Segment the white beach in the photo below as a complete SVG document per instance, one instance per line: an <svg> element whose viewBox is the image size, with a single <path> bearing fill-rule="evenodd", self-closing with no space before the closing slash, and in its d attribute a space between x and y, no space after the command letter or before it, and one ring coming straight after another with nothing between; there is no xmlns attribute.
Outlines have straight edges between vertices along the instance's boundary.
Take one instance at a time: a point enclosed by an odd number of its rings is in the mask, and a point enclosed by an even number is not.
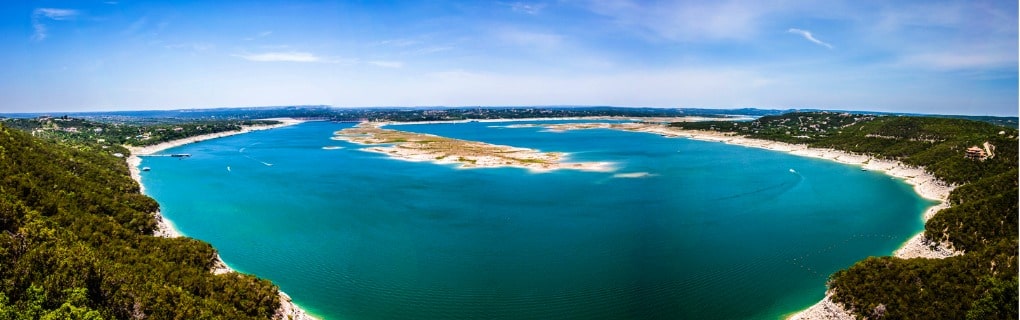
<svg viewBox="0 0 1020 320"><path fill-rule="evenodd" d="M167 149L197 142L240 134L261 130L273 129L298 124L305 121L289 118L260 119L263 120L273 120L281 122L280 124L261 126L245 126L240 130L200 135L166 142L150 146L140 147L124 146L132 153L126 160L131 176L139 185L141 194L145 194L145 190L141 175L140 165L142 160L140 156L151 155ZM316 318L310 315L294 303L287 293L279 290L280 306L273 319L304 320L315 320ZM183 236L170 221L166 219L157 210L154 214L158 224L157 230L154 232L154 236L171 238ZM224 263L218 254L212 272L218 274L233 272L235 271Z"/></svg>

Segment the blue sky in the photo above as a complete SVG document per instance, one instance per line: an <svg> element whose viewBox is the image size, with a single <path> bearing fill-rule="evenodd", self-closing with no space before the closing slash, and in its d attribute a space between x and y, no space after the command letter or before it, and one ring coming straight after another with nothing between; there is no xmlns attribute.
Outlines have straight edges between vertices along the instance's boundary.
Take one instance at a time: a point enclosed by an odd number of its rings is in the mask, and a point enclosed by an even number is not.
<svg viewBox="0 0 1020 320"><path fill-rule="evenodd" d="M321 104L343 107L380 106L571 105L733 108L810 108L985 115L1018 115L1018 1L623 1L379 1L175 1L157 2L115 0L107 1L7 1L0 10L0 33L4 39L0 53L0 112L126 110Z"/></svg>

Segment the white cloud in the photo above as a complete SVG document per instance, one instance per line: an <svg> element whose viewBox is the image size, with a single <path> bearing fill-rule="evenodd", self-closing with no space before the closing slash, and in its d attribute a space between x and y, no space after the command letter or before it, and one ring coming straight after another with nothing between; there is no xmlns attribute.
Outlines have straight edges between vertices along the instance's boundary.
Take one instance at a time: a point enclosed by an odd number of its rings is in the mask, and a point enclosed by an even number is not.
<svg viewBox="0 0 1020 320"><path fill-rule="evenodd" d="M50 19L57 20L65 20L69 18L73 17L79 14L78 11L70 9L48 8L38 8L34 11L34 15L43 16Z"/></svg>
<svg viewBox="0 0 1020 320"><path fill-rule="evenodd" d="M399 68L403 67L404 63L399 61L392 61L372 60L374 61L369 61L366 63L380 67L389 68Z"/></svg>
<svg viewBox="0 0 1020 320"><path fill-rule="evenodd" d="M303 62L307 63L312 62L326 62L322 58L311 53L303 52L266 52L268 53L250 54L239 54L234 56L242 58L246 60L258 62Z"/></svg>
<svg viewBox="0 0 1020 320"><path fill-rule="evenodd" d="M519 2L516 2L509 4L512 10L512 11L531 15L535 15L539 13L544 9L546 5L541 3L535 4Z"/></svg>
<svg viewBox="0 0 1020 320"><path fill-rule="evenodd" d="M822 41L814 37L810 31L794 28L790 28L786 32L800 35L809 41L822 46L832 49L834 47L830 44Z"/></svg>
<svg viewBox="0 0 1020 320"><path fill-rule="evenodd" d="M49 8L36 8L32 14L32 23L34 31L32 38L34 40L40 41L48 37L48 30L45 21L50 20L59 21L71 19L80 13L76 10L71 9Z"/></svg>

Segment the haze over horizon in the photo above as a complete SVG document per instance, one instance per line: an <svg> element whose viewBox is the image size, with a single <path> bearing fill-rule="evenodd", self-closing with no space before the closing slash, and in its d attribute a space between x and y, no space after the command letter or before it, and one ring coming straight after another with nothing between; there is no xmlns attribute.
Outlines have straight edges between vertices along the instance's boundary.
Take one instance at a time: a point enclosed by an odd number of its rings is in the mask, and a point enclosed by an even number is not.
<svg viewBox="0 0 1020 320"><path fill-rule="evenodd" d="M291 105L329 105L338 107L407 106L609 105L613 106L782 109L795 108L857 110L914 113L1014 116L1018 113L1017 1L782 1L768 4L750 1L576 1L564 0L479 3L439 2L415 3L352 3L325 1L261 2L257 5L230 2L20 1L4 4L0 32L5 39L0 55L6 62L0 75L0 113L105 111Z"/></svg>

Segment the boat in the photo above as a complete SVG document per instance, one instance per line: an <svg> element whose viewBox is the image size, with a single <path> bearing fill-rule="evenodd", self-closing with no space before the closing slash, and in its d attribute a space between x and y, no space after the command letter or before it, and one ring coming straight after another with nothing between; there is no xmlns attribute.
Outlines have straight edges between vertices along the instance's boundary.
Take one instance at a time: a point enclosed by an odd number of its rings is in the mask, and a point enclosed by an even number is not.
<svg viewBox="0 0 1020 320"><path fill-rule="evenodd" d="M149 167L144 167L140 170L145 171L149 171L152 169Z"/></svg>

